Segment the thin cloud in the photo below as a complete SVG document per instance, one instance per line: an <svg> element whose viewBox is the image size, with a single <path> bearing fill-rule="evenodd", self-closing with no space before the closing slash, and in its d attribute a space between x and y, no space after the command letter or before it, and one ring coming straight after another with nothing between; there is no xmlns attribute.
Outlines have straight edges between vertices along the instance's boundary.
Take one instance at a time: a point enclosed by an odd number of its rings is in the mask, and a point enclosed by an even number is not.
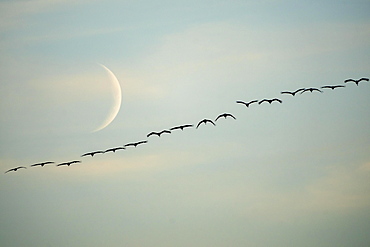
<svg viewBox="0 0 370 247"><path fill-rule="evenodd" d="M62 8L67 7L73 5L82 4L91 2L92 1L81 0L77 1L69 0L34 0L30 1L8 1L0 3L0 32L14 28L25 26L28 24L27 17L41 13L54 10L58 8Z"/></svg>

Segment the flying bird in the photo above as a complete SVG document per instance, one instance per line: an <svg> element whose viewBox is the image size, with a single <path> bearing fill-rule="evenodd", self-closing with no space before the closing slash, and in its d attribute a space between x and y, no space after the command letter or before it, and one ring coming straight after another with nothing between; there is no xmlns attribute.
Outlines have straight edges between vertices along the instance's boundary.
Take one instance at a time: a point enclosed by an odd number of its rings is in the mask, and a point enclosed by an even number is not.
<svg viewBox="0 0 370 247"><path fill-rule="evenodd" d="M18 166L18 167L13 168L6 171L5 173L7 173L13 171L15 172L16 171L19 169L23 169L21 168L27 169L27 168L22 166Z"/></svg>
<svg viewBox="0 0 370 247"><path fill-rule="evenodd" d="M214 122L212 120L206 119L201 120L197 125L196 128L198 128L202 123L206 124L208 122L214 125L215 126L216 126Z"/></svg>
<svg viewBox="0 0 370 247"><path fill-rule="evenodd" d="M183 130L185 128L193 127L193 125L191 124L187 124L186 125L176 126L169 129L172 130L170 131L179 129Z"/></svg>
<svg viewBox="0 0 370 247"><path fill-rule="evenodd" d="M262 104L264 102L268 102L270 104L275 101L280 102L278 103L282 103L282 100L278 99L279 98L275 98L273 99L264 99L258 102L258 104Z"/></svg>
<svg viewBox="0 0 370 247"><path fill-rule="evenodd" d="M298 89L295 91L294 92L286 91L281 92L281 94L289 94L293 96L296 96L294 95L301 91L305 90L305 88L301 88L299 89Z"/></svg>
<svg viewBox="0 0 370 247"><path fill-rule="evenodd" d="M304 89L301 93L302 94L305 92L310 91L312 94L313 91L317 91L323 93L323 91L317 88L308 88Z"/></svg>
<svg viewBox="0 0 370 247"><path fill-rule="evenodd" d="M104 151L104 153L110 152L114 152L115 154L115 151L123 149L122 150L126 149L124 148L126 147L114 147L116 148L111 148Z"/></svg>
<svg viewBox="0 0 370 247"><path fill-rule="evenodd" d="M235 119L236 121L236 119L232 114L226 113L222 113L224 114L221 114L218 116L217 117L215 120L216 122L219 118L224 117L226 120L227 117L231 117Z"/></svg>
<svg viewBox="0 0 370 247"><path fill-rule="evenodd" d="M162 135L160 134L166 133L170 134L172 132L168 130L163 130L159 132L154 132L154 131L148 134L147 137L150 137L152 135L157 135L159 137Z"/></svg>
<svg viewBox="0 0 370 247"><path fill-rule="evenodd" d="M348 82L354 82L358 87L359 82L364 81L369 81L369 78L363 78L365 77L355 80L357 79L355 79L349 78L351 79L347 79L343 82L347 83Z"/></svg>
<svg viewBox="0 0 370 247"><path fill-rule="evenodd" d="M325 88L326 88L334 90L335 88L339 88L344 87L342 88L346 87L343 85L328 85L320 87L324 89Z"/></svg>
<svg viewBox="0 0 370 247"><path fill-rule="evenodd" d="M246 106L246 107L250 107L248 106L254 103L257 103L259 101L257 100L253 100L249 102L240 101L236 101L236 103L242 104Z"/></svg>
<svg viewBox="0 0 370 247"><path fill-rule="evenodd" d="M73 160L75 161L71 161L58 164L55 166L65 166L63 165L70 166L72 164L77 163L81 163L81 161L77 160Z"/></svg>
<svg viewBox="0 0 370 247"><path fill-rule="evenodd" d="M43 167L44 165L51 164L55 163L56 162L47 161L49 162L44 162L31 165L31 167L39 166Z"/></svg>
<svg viewBox="0 0 370 247"><path fill-rule="evenodd" d="M93 152L89 152L81 155L81 157L88 156L90 155L92 157L96 154L100 153L104 153L104 151L95 151Z"/></svg>
<svg viewBox="0 0 370 247"><path fill-rule="evenodd" d="M129 143L123 146L126 146L124 147L132 146L137 147L138 145L147 143L147 141L145 140L143 141L141 141L133 143Z"/></svg>

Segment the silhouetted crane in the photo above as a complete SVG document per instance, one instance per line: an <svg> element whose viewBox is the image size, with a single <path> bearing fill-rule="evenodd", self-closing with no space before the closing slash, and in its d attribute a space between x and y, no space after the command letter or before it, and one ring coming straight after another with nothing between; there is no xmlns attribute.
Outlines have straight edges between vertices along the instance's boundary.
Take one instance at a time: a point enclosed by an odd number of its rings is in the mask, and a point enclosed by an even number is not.
<svg viewBox="0 0 370 247"><path fill-rule="evenodd" d="M7 173L13 171L15 172L16 171L19 169L24 169L22 168L27 169L27 168L23 166L19 166L14 168L13 168L6 171L5 173Z"/></svg>
<svg viewBox="0 0 370 247"><path fill-rule="evenodd" d="M147 143L147 141L145 140L143 141L136 142L132 143L129 143L123 146L126 146L124 147L132 146L137 147L138 145Z"/></svg>
<svg viewBox="0 0 370 247"><path fill-rule="evenodd" d="M193 127L193 125L191 124L187 124L186 125L176 126L169 129L172 130L170 131L179 129L183 130L185 128Z"/></svg>
<svg viewBox="0 0 370 247"><path fill-rule="evenodd" d="M39 166L43 167L44 165L51 164L55 163L56 162L46 161L48 162L44 162L31 165L31 167Z"/></svg>
<svg viewBox="0 0 370 247"><path fill-rule="evenodd" d="M166 133L170 134L172 132L168 130L163 130L159 132L154 132L154 131L148 134L147 137L150 137L152 135L157 135L158 137L162 136L160 135Z"/></svg>
<svg viewBox="0 0 370 247"><path fill-rule="evenodd" d="M334 90L336 88L343 88L346 86L342 85L328 85L320 87L324 89L325 88L326 88Z"/></svg>
<svg viewBox="0 0 370 247"><path fill-rule="evenodd" d="M95 151L93 152L89 152L82 155L80 156L82 157L91 155L89 156L93 157L95 154L104 153L104 151Z"/></svg>
<svg viewBox="0 0 370 247"><path fill-rule="evenodd" d="M77 163L81 163L81 161L77 160L73 160L75 161L71 161L58 164L55 166L70 166L72 164Z"/></svg>
<svg viewBox="0 0 370 247"><path fill-rule="evenodd" d="M242 104L246 106L246 107L250 107L248 106L254 103L257 103L259 101L257 100L253 100L249 102L240 101L236 101L236 103Z"/></svg>
<svg viewBox="0 0 370 247"><path fill-rule="evenodd" d="M343 82L347 83L348 82L354 82L358 87L359 82L364 81L369 81L369 78L363 78L365 77L355 80L357 79L355 79L349 78L351 79L347 79Z"/></svg>
<svg viewBox="0 0 370 247"><path fill-rule="evenodd" d="M277 98L272 98L274 99L264 99L258 102L258 104L262 104L264 102L268 102L270 104L275 101L280 102L278 103L282 103L282 100L281 100Z"/></svg>
<svg viewBox="0 0 370 247"><path fill-rule="evenodd" d="M224 117L226 120L227 117L231 117L236 120L236 119L232 114L226 113L222 113L224 114L221 114L218 116L217 117L215 120L216 122L219 118Z"/></svg>
<svg viewBox="0 0 370 247"><path fill-rule="evenodd" d="M196 128L198 128L202 123L206 124L208 122L214 125L215 126L216 126L214 122L212 120L206 119L201 120L197 125Z"/></svg>
<svg viewBox="0 0 370 247"><path fill-rule="evenodd" d="M124 147L114 147L116 148L111 148L104 151L104 153L110 152L114 152L115 154L115 151L119 150L123 150L126 148Z"/></svg>

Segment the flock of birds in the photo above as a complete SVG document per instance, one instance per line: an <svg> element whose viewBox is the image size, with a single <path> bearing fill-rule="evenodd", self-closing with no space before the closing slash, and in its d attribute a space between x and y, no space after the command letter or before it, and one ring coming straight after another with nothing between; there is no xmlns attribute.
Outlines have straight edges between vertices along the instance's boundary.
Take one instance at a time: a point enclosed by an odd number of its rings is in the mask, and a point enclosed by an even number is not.
<svg viewBox="0 0 370 247"><path fill-rule="evenodd" d="M122 146L110 148L105 150L101 150L89 152L82 154L81 157L90 156L92 157L97 154L102 154L110 152L114 153L119 150L124 150L128 147L132 146L136 148L139 144L140 145L148 143L149 142L146 140L136 142L128 143ZM281 94L286 94L294 96L298 93L302 94L306 92L312 92L316 91L322 93L323 93L323 89L329 89L333 90L339 88L344 88L346 85L326 85L319 88L301 88L294 91L282 91ZM176 126L169 129L163 130L158 132L154 131L151 132L146 135L147 138L154 135L159 137L163 134L171 134L172 131L177 130L183 130L186 128L191 128L195 126L192 124L183 124L185 125ZM225 113L218 115L214 121L210 119L204 119L198 122L196 126L197 130L202 124L205 125L209 123L215 126L217 121L221 118L231 118L236 119L235 116L229 113ZM277 98L270 99L254 100L248 102L240 101L236 101L237 104L241 104L248 107L252 104L256 103L261 104L265 102L271 104L274 102L282 103L282 99ZM369 81L369 78L364 77L357 79L347 79L343 82L346 83L353 82L358 86L361 81ZM80 160L74 160L66 162L56 164L56 167L63 166L69 166L73 164L79 163L83 162ZM30 167L36 167L38 166L43 167L47 165L55 164L55 161L47 161L30 165ZM11 168L4 173L15 172L21 169L28 169L24 166L17 166L19 167Z"/></svg>

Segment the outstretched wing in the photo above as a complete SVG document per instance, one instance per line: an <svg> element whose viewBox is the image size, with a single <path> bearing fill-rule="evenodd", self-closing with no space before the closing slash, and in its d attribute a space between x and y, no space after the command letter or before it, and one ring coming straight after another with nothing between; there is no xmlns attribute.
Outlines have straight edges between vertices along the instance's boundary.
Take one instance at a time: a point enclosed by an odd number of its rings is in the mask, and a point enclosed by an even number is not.
<svg viewBox="0 0 370 247"><path fill-rule="evenodd" d="M280 93L283 94L289 94L293 96L295 95L295 92L284 91Z"/></svg>
<svg viewBox="0 0 370 247"><path fill-rule="evenodd" d="M225 117L231 117L236 120L235 116L231 115L233 114L227 113L223 115L227 116Z"/></svg>
<svg viewBox="0 0 370 247"><path fill-rule="evenodd" d="M241 101L236 101L236 103L246 105L244 106L248 106L248 103Z"/></svg>
<svg viewBox="0 0 370 247"><path fill-rule="evenodd" d="M170 128L171 131L174 130L180 129L184 126L178 126Z"/></svg>
<svg viewBox="0 0 370 247"><path fill-rule="evenodd" d="M345 83L350 82L357 82L357 81L351 78L349 79L347 79L344 81Z"/></svg>
<svg viewBox="0 0 370 247"><path fill-rule="evenodd" d="M274 98L274 100L273 98L271 102L276 101L280 103L282 103L282 100L278 99L279 98Z"/></svg>
<svg viewBox="0 0 370 247"><path fill-rule="evenodd" d="M83 154L82 153L81 157L88 156L90 155L93 156L93 153L91 152Z"/></svg>
<svg viewBox="0 0 370 247"><path fill-rule="evenodd" d="M153 135L157 135L159 134L155 132L151 132L146 136L149 137Z"/></svg>
<svg viewBox="0 0 370 247"><path fill-rule="evenodd" d="M215 120L216 122L219 118L227 116L225 114L221 114L218 116L217 117Z"/></svg>
<svg viewBox="0 0 370 247"><path fill-rule="evenodd" d="M206 122L209 122L215 126L216 126L214 122L212 120L206 119L205 123Z"/></svg>
<svg viewBox="0 0 370 247"><path fill-rule="evenodd" d="M196 127L197 128L203 123L205 123L205 120L201 120L200 123L199 121Z"/></svg>
<svg viewBox="0 0 370 247"><path fill-rule="evenodd" d="M4 173L12 172L10 171L16 171L16 168L13 168L8 170Z"/></svg>

